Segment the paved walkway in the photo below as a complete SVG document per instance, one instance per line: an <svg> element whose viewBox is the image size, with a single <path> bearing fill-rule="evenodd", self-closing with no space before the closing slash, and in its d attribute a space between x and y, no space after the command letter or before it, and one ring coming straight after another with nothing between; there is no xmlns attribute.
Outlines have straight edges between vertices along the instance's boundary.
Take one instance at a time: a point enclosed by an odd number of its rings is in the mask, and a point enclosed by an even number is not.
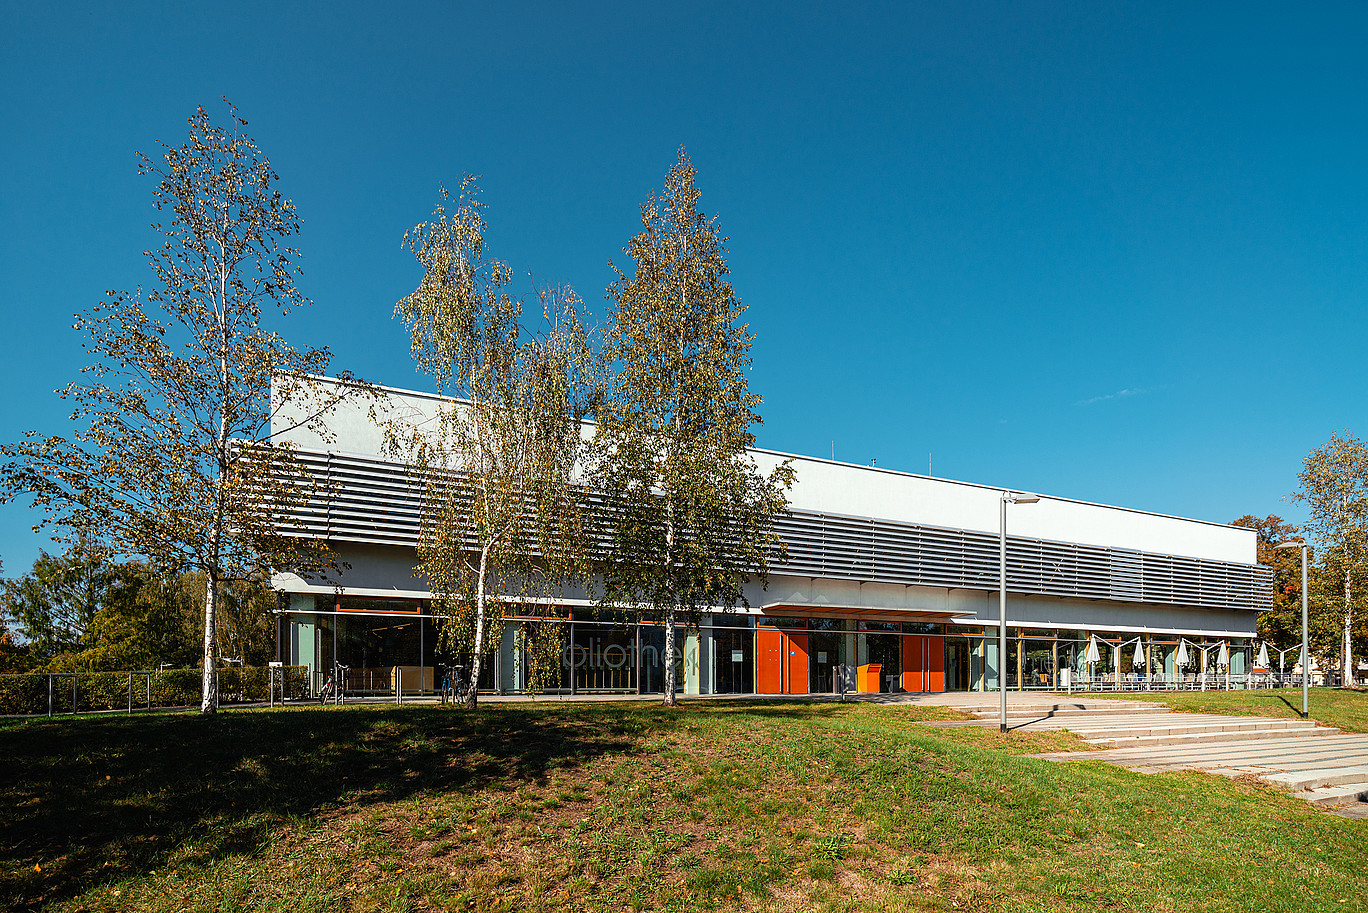
<svg viewBox="0 0 1368 913"><path fill-rule="evenodd" d="M1068 730L1104 750L1050 753L1037 756L1052 761L1100 760L1145 773L1184 769L1200 770L1230 777L1252 775L1283 787L1315 805L1348 817L1368 818L1368 735L1345 733L1304 720L1173 712L1161 704L1126 700L1110 700L1057 694L1020 696L1009 703L1008 724L1013 730ZM978 701L956 700L954 705L981 718L963 725L998 726L1000 709L996 703L984 702L981 695Z"/></svg>

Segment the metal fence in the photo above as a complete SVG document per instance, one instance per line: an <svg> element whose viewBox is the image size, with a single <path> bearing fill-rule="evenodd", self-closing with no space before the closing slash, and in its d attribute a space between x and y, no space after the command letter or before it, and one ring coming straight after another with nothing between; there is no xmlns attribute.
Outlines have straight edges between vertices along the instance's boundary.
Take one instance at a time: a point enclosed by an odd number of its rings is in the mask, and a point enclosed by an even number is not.
<svg viewBox="0 0 1368 913"><path fill-rule="evenodd" d="M127 713L158 708L197 705L201 702L202 671L198 669L174 669L170 670L131 670L108 672L21 673L0 675L0 715L53 715L122 710ZM306 699L310 695L308 668L304 666L277 666L273 667L227 667L217 671L219 700L220 705Z"/></svg>
<svg viewBox="0 0 1368 913"><path fill-rule="evenodd" d="M1302 683L1302 674L1261 672L1253 673L1230 673L1211 672L1180 674L1106 674L1069 676L1061 689L1071 692L1204 691L1268 689L1279 688L1300 688ZM1312 684L1321 684L1318 676L1313 676Z"/></svg>

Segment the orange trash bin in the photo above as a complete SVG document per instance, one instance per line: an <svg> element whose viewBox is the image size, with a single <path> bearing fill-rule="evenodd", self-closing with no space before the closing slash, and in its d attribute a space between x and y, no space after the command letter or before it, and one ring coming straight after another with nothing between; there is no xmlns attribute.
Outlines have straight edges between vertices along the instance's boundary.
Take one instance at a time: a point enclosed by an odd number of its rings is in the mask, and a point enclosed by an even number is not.
<svg viewBox="0 0 1368 913"><path fill-rule="evenodd" d="M857 689L859 693L880 693L880 679L882 668L882 664L867 664L858 666L857 671Z"/></svg>

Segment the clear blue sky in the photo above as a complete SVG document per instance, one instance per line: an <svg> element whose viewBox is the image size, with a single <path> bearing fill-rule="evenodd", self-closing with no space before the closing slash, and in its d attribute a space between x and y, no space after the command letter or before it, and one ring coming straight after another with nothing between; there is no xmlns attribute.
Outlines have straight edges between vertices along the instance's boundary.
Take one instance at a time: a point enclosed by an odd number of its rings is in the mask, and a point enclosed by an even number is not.
<svg viewBox="0 0 1368 913"><path fill-rule="evenodd" d="M304 289L316 305L282 327L294 341L331 347L338 365L392 386L419 386L391 308L419 279L400 236L429 212L438 183L482 174L494 253L541 280L571 283L597 308L647 191L660 185L681 143L693 154L705 207L731 237L729 266L755 336L753 388L765 397L761 446L897 468L946 476L1225 522L1247 512L1301 516L1287 500L1303 455L1340 427L1365 435L1364 313L1368 294L1368 17L1362 4L1021 3L641 4L38 4L3 1L0 37L0 384L0 438L64 430L64 407L54 394L85 362L70 317L112 289L148 282L152 183L136 175L134 151L181 140L195 104L237 103L303 217ZM44 544L24 507L0 508L0 552L8 575L24 572Z"/></svg>

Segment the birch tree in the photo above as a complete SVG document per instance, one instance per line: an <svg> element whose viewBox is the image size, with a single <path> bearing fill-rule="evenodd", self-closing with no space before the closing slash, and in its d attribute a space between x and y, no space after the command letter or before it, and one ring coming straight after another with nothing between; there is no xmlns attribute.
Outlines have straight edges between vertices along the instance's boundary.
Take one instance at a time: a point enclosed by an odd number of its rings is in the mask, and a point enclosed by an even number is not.
<svg viewBox="0 0 1368 913"><path fill-rule="evenodd" d="M1324 446L1312 450L1307 456L1299 476L1301 487L1295 496L1308 505L1311 514L1305 525L1320 545L1318 551L1325 566L1333 566L1342 580L1343 612L1342 617L1341 662L1342 682L1352 687L1355 678L1354 653L1354 578L1363 571L1368 554L1368 445L1346 433L1336 432Z"/></svg>
<svg viewBox="0 0 1368 913"><path fill-rule="evenodd" d="M594 361L578 298L565 286L541 293L542 324L536 332L522 326L523 302L509 290L512 274L507 264L485 254L485 215L474 178L467 178L456 197L443 190L432 219L410 230L404 240L425 272L418 289L397 303L395 313L409 330L412 355L443 395L459 398L441 405L434 428L390 427L390 445L412 464L425 489L418 548L419 570L425 575L446 641L472 657L464 703L474 710L485 654L498 645L490 634L510 607L546 620L562 611L556 598L564 584L582 575L584 543L581 505L573 495L572 477L581 448L580 426L595 393Z"/></svg>
<svg viewBox="0 0 1368 913"><path fill-rule="evenodd" d="M295 206L276 189L277 173L244 130L246 122L230 104L227 128L217 125L201 106L189 120L189 139L181 145L164 145L157 158L139 154L139 173L157 180L153 197L162 245L146 253L154 278L147 292L109 292L107 300L75 318L93 361L84 371L87 379L58 392L72 404L73 435L45 437L31 431L20 444L4 447L0 481L7 496L29 494L58 539L100 539L124 555L144 557L164 573L200 572L204 581L202 713L217 708L217 608L224 584L238 580L262 581L273 567L308 571L328 563L324 544L294 536L287 515L308 499L313 483L296 467L290 446L271 441L272 406L289 402L297 421L327 434L316 418L336 404L336 394L319 393L308 377L326 371L331 357L326 349L294 349L263 323L264 313L288 311L309 304L297 287L297 251L287 245L300 228ZM366 390L363 384L340 384L345 396Z"/></svg>
<svg viewBox="0 0 1368 913"><path fill-rule="evenodd" d="M676 705L676 623L697 627L703 612L746 605L743 585L752 579L766 584L769 564L784 553L773 522L786 508L792 469L786 462L764 476L749 456L761 398L747 389L751 335L740 319L744 311L728 280L724 241L714 221L699 210L694 168L682 148L660 194L651 194L641 208L641 229L624 250L634 265L631 275L619 269L607 296L614 307L605 350L616 371L609 380L594 439L593 481L607 504L606 549L602 564L604 603L627 607L664 625L664 704Z"/></svg>

